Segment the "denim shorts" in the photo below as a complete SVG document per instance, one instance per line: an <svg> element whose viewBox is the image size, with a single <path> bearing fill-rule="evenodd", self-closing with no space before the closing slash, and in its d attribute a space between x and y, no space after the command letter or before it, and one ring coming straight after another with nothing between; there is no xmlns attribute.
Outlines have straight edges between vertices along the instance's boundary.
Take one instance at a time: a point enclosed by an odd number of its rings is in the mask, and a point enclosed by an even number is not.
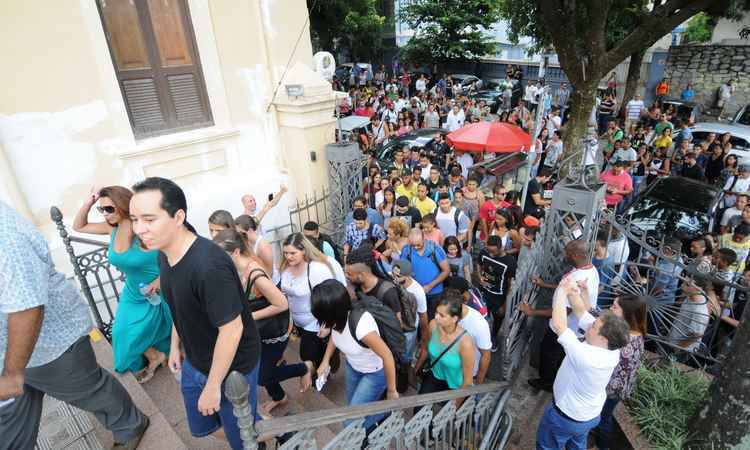
<svg viewBox="0 0 750 450"><path fill-rule="evenodd" d="M234 414L232 405L225 395L225 382L221 386L221 399L219 412L209 416L202 415L197 406L198 401L207 381L207 376L192 366L186 357L183 362L181 380L181 389L185 406L188 423L191 434L195 437L204 437L213 433L222 427L232 449L239 450L243 447L236 418ZM251 372L245 375L246 380L250 388L248 400L256 422L260 420L257 410L257 386L259 366L259 362L256 362L255 366Z"/></svg>

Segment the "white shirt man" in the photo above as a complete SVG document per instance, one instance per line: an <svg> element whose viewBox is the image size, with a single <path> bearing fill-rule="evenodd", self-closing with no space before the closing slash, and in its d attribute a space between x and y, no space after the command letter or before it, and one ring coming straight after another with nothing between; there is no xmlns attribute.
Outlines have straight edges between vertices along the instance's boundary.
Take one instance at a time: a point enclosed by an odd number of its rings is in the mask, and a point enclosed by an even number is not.
<svg viewBox="0 0 750 450"><path fill-rule="evenodd" d="M627 103L626 108L626 116L628 120L633 121L638 120L645 105L643 101L640 97L640 95L637 95Z"/></svg>
<svg viewBox="0 0 750 450"><path fill-rule="evenodd" d="M533 84L529 84L525 87L524 96L524 100L529 103L536 103L536 96L538 92L538 91L537 87Z"/></svg>
<svg viewBox="0 0 750 450"><path fill-rule="evenodd" d="M462 153L457 159L458 163L462 166L462 177L467 180L469 171L474 164L473 159L471 155L468 151Z"/></svg>
<svg viewBox="0 0 750 450"><path fill-rule="evenodd" d="M409 102L406 99L399 97L396 102L395 105L395 110L397 113L402 111L405 108L409 106Z"/></svg>
<svg viewBox="0 0 750 450"><path fill-rule="evenodd" d="M416 81L415 86L417 91L424 93L426 90L427 83L424 77L421 77Z"/></svg>
<svg viewBox="0 0 750 450"><path fill-rule="evenodd" d="M469 219L463 212L453 207L450 199L449 194L441 194L438 198L438 208L436 214L436 224L445 237L451 236L455 236L462 242L466 240L469 226Z"/></svg>
<svg viewBox="0 0 750 450"><path fill-rule="evenodd" d="M456 105L451 110L447 115L446 124L447 129L452 132L457 130L464 125L465 115L463 110Z"/></svg>
<svg viewBox="0 0 750 450"><path fill-rule="evenodd" d="M384 122L388 122L391 124L396 124L398 119L398 115L394 108L387 108L383 111L381 119Z"/></svg>
<svg viewBox="0 0 750 450"><path fill-rule="evenodd" d="M413 271L411 261L404 259L399 259L394 262L392 270L392 274L395 281L400 283L407 292L414 295L416 302L416 309L417 313L415 327L421 328L421 335L424 336L428 331L427 304L426 295L423 286L418 283L412 276ZM412 361L416 345L417 329L413 331L404 333L406 338L406 358Z"/></svg>
<svg viewBox="0 0 750 450"><path fill-rule="evenodd" d="M563 151L563 141L559 138L559 134L555 132L546 150L546 156L544 162L544 166L549 168L553 168L560 162L559 160L562 155Z"/></svg>
<svg viewBox="0 0 750 450"><path fill-rule="evenodd" d="M723 189L726 193L724 199L724 207L733 207L736 202L737 194L746 193L750 188L750 166L743 164L738 167L738 174L727 179Z"/></svg>

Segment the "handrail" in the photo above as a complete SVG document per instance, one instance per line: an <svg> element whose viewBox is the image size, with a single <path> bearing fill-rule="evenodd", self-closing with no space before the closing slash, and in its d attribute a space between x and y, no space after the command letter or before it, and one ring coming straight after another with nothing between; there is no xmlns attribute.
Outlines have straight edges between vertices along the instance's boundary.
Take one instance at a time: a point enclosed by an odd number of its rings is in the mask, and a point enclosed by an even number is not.
<svg viewBox="0 0 750 450"><path fill-rule="evenodd" d="M256 426L256 431L261 440L268 437L278 436L291 432L299 431L303 428L308 429L317 428L333 424L339 424L346 420L356 419L372 415L434 404L435 403L449 401L474 395L500 391L509 388L509 384L505 382L494 382L460 389L405 397L394 400L384 400L360 405L340 407L308 412L261 421Z"/></svg>
<svg viewBox="0 0 750 450"><path fill-rule="evenodd" d="M97 240L79 237L77 236L70 236L69 238L71 242L73 242L91 245L102 247L108 247L109 244L105 242Z"/></svg>

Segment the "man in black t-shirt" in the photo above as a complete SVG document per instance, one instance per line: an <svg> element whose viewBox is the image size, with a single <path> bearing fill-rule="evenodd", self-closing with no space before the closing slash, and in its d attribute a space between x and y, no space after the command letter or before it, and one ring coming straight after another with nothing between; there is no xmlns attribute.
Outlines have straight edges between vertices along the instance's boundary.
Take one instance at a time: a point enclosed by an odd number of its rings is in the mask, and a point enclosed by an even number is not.
<svg viewBox="0 0 750 450"><path fill-rule="evenodd" d="M495 342L504 316L506 299L510 292L517 265L515 257L505 254L504 247L501 237L493 235L487 238L486 248L481 251L478 259L477 268L481 283L480 288L487 305L493 317L493 328L492 332L493 342ZM492 349L496 349L495 343Z"/></svg>
<svg viewBox="0 0 750 450"><path fill-rule="evenodd" d="M528 184L525 202L523 211L525 215L531 215L538 218L544 217L545 213L545 207L549 205L549 201L544 199L544 185L550 180L552 173L548 168L541 168L535 178L531 179Z"/></svg>
<svg viewBox="0 0 750 450"><path fill-rule="evenodd" d="M234 450L242 447L237 420L232 411L232 406L224 394L224 380L230 372L236 371L245 376L250 388L250 404L256 420L256 391L260 350L260 339L236 269L230 257L214 243L196 234L194 228L186 222L187 205L183 191L173 181L153 176L134 185L130 209L134 232L148 249L159 249L160 289L172 315L173 323L169 368L176 373L181 370L181 385L190 431L196 437L207 436L222 427L227 439Z"/></svg>
<svg viewBox="0 0 750 450"><path fill-rule="evenodd" d="M414 228L420 223L422 218L420 213L418 209L414 207L409 205L409 199L405 196L401 196L396 200L395 217L403 217L406 221L410 228Z"/></svg>
<svg viewBox="0 0 750 450"><path fill-rule="evenodd" d="M401 305L397 289L394 285L389 288L382 287L385 280L380 278L374 274L372 269L375 265L375 261L372 255L372 248L368 245L362 245L350 253L344 268L346 279L354 286L356 295L365 295L377 298L392 310L401 323Z"/></svg>

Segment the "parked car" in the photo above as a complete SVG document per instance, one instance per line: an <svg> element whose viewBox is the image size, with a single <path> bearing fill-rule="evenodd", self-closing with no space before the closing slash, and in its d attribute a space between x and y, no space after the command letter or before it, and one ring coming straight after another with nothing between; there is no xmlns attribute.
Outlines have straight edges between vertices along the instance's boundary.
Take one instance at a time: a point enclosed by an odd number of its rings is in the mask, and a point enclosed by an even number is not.
<svg viewBox="0 0 750 450"><path fill-rule="evenodd" d="M354 66L354 63L344 63L336 67L334 72L334 76L339 80L346 86L348 86L351 72ZM367 76L367 80L371 81L373 77L373 69L371 64L367 63L356 63L358 68L358 72L362 70L366 70L368 72Z"/></svg>
<svg viewBox="0 0 750 450"><path fill-rule="evenodd" d="M722 197L722 191L719 187L713 186L694 180L677 176L656 179L644 192L638 196L624 214L634 226L630 228L637 234L644 234L659 241L665 237L672 236L677 237L685 243L712 230L714 226L714 220L718 207L719 201ZM636 251L631 242L631 255Z"/></svg>
<svg viewBox="0 0 750 450"><path fill-rule="evenodd" d="M502 91L499 90L499 87L491 90L481 90L475 94L472 98L476 100L477 102L484 101L486 105L490 108L490 112L493 114L497 113L498 110L501 105L502 101Z"/></svg>
<svg viewBox="0 0 750 450"><path fill-rule="evenodd" d="M733 125L738 126L750 127L750 105L746 105L739 109L730 123Z"/></svg>
<svg viewBox="0 0 750 450"><path fill-rule="evenodd" d="M750 164L750 126L744 125L739 122L726 123L718 122L705 122L696 124L691 128L693 139L693 144L701 143L710 133L715 133L718 139L725 132L731 133L731 140L732 148L729 153L737 155L740 163ZM741 120L745 120L749 119L742 116L737 117Z"/></svg>
<svg viewBox="0 0 750 450"><path fill-rule="evenodd" d="M395 150L401 148L405 145L409 147L422 147L426 146L432 142L437 134L447 135L447 130L436 128L420 128L398 137L394 138L383 144L379 144L371 150L377 160L382 170L388 170L392 167L395 153Z"/></svg>
<svg viewBox="0 0 750 450"><path fill-rule="evenodd" d="M463 93L466 93L473 82L477 82L476 86L478 90L483 88L482 84L483 84L482 80L478 77L474 75L464 74L453 74L449 76L453 84L458 83L461 85Z"/></svg>
<svg viewBox="0 0 750 450"><path fill-rule="evenodd" d="M694 124L700 120L701 110L701 105L697 103L684 101L680 99L669 98L662 100L661 108L662 112L666 112L671 106L674 111L673 117L676 117L683 121L686 121L690 124Z"/></svg>

